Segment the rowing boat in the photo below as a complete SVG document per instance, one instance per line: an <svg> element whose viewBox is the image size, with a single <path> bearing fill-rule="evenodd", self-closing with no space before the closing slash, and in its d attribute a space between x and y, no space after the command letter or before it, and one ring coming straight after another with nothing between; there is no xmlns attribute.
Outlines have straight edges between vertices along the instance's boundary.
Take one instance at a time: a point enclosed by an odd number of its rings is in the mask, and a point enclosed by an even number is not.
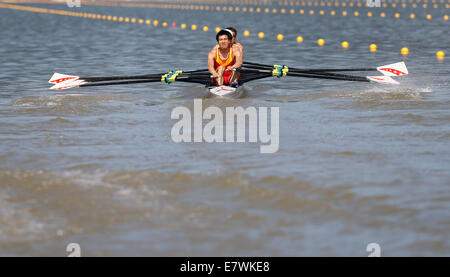
<svg viewBox="0 0 450 277"><path fill-rule="evenodd" d="M225 85L219 86L211 86L212 77L207 69L188 71L174 70L164 73L129 76L89 77L84 77L55 73L48 82L54 85L49 89L58 90L80 87L115 85L156 82L161 82L170 84L176 81L202 84L206 86L208 94L213 97L221 97L236 98L241 96L244 91L243 84L248 82L270 77L275 77L280 78L286 76L295 77L327 79L336 80L377 83L387 85L397 85L400 83L392 78L409 74L404 62L400 62L373 68L342 68L306 69L290 68L284 65L277 64L273 65L267 65L248 62L244 62L242 67L236 70L240 71L240 76L237 87L233 87ZM337 73L335 72L354 72L373 71L377 71L383 74L376 76L359 76Z"/></svg>

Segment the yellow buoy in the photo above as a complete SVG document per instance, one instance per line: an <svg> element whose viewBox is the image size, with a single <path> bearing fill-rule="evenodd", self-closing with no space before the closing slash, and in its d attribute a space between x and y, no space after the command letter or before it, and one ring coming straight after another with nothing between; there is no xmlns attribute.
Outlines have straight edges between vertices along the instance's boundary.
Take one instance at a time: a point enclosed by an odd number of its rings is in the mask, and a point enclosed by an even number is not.
<svg viewBox="0 0 450 277"><path fill-rule="evenodd" d="M400 18L400 14L399 13L395 13L395 18Z"/></svg>
<svg viewBox="0 0 450 277"><path fill-rule="evenodd" d="M448 15L444 15L444 17L443 17L446 22L449 18L449 16Z"/></svg>
<svg viewBox="0 0 450 277"><path fill-rule="evenodd" d="M187 25L183 23L183 24L180 25L181 30L182 29L186 29Z"/></svg>
<svg viewBox="0 0 450 277"><path fill-rule="evenodd" d="M247 37L248 36L250 35L250 32L247 30L246 29L243 33L243 35Z"/></svg>
<svg viewBox="0 0 450 277"><path fill-rule="evenodd" d="M336 13L333 9L330 13L333 17Z"/></svg>
<svg viewBox="0 0 450 277"><path fill-rule="evenodd" d="M206 26L204 26L203 29L204 32L206 32L210 29Z"/></svg>
<svg viewBox="0 0 450 277"><path fill-rule="evenodd" d="M321 38L320 39L319 38L317 42L319 46L323 46L325 44L325 40Z"/></svg>
<svg viewBox="0 0 450 277"><path fill-rule="evenodd" d="M370 44L370 46L369 47L371 52L373 52L377 50L377 45L375 44Z"/></svg>
<svg viewBox="0 0 450 277"><path fill-rule="evenodd" d="M168 23L167 22L163 22L162 25L163 27L167 27L168 25Z"/></svg>
<svg viewBox="0 0 450 277"><path fill-rule="evenodd" d="M215 30L217 34L221 29L220 27L216 27Z"/></svg>
<svg viewBox="0 0 450 277"><path fill-rule="evenodd" d="M133 17L131 20L131 23L135 23L136 21L135 17L134 19Z"/></svg>
<svg viewBox="0 0 450 277"><path fill-rule="evenodd" d="M367 15L368 17L372 17L373 13L372 15L372 12L368 12Z"/></svg>
<svg viewBox="0 0 450 277"><path fill-rule="evenodd" d="M411 19L414 19L415 18L415 14L413 13L411 13L410 16Z"/></svg>
<svg viewBox="0 0 450 277"><path fill-rule="evenodd" d="M342 16L347 16L347 11L343 11L342 14Z"/></svg>
<svg viewBox="0 0 450 277"><path fill-rule="evenodd" d="M138 20L139 24L143 24L144 22L144 20L143 19L139 19L139 22Z"/></svg>
<svg viewBox="0 0 450 277"><path fill-rule="evenodd" d="M263 32L260 32L259 31L258 36L260 39L264 38L265 34Z"/></svg>
<svg viewBox="0 0 450 277"><path fill-rule="evenodd" d="M303 37L302 36L298 36L296 40L297 40L298 44L299 43L303 42Z"/></svg>
<svg viewBox="0 0 450 277"><path fill-rule="evenodd" d="M359 16L359 12L357 11L355 11L354 14L354 16L357 16L355 17Z"/></svg>
<svg viewBox="0 0 450 277"><path fill-rule="evenodd" d="M282 39L283 41L284 37L282 34L278 34L277 36L277 40L281 41Z"/></svg>
<svg viewBox="0 0 450 277"><path fill-rule="evenodd" d="M426 17L428 20L432 19L432 15L431 14L427 14Z"/></svg>
<svg viewBox="0 0 450 277"><path fill-rule="evenodd" d="M409 53L409 49L407 47L403 47L401 50L401 54L403 55L407 55Z"/></svg>
<svg viewBox="0 0 450 277"><path fill-rule="evenodd" d="M155 27L158 26L159 23L158 20L154 20L153 23L153 24Z"/></svg>
<svg viewBox="0 0 450 277"><path fill-rule="evenodd" d="M193 31L197 30L197 26L194 24L195 25L191 25L191 30L193 30Z"/></svg>
<svg viewBox="0 0 450 277"><path fill-rule="evenodd" d="M341 44L343 48L348 48L349 47L349 43L347 41L343 41Z"/></svg>
<svg viewBox="0 0 450 277"><path fill-rule="evenodd" d="M445 57L445 53L442 51L438 51L436 54L437 58L441 59Z"/></svg>
<svg viewBox="0 0 450 277"><path fill-rule="evenodd" d="M147 20L146 19L145 24L150 25L151 24L151 20Z"/></svg>

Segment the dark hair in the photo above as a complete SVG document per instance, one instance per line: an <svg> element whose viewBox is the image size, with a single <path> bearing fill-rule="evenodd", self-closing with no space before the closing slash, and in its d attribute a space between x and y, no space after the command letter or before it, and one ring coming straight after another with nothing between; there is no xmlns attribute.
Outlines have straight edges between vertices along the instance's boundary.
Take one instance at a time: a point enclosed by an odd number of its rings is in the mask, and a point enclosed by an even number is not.
<svg viewBox="0 0 450 277"><path fill-rule="evenodd" d="M233 36L231 35L233 34L229 34L231 33L225 30L223 30L219 31L216 35L216 39L217 41L219 40L219 36L226 35L227 35L228 39L231 41Z"/></svg>
<svg viewBox="0 0 450 277"><path fill-rule="evenodd" d="M237 30L233 27L229 27L225 28L230 30L235 34L234 37L237 37Z"/></svg>

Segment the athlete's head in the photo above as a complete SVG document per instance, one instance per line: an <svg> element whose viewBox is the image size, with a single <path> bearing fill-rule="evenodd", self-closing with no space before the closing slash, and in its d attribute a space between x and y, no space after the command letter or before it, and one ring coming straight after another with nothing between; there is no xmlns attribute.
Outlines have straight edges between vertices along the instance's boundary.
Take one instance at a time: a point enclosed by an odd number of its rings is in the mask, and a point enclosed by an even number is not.
<svg viewBox="0 0 450 277"><path fill-rule="evenodd" d="M216 39L218 43L220 48L223 49L229 48L231 46L233 37L232 32L232 31L224 29L221 29L216 35Z"/></svg>
<svg viewBox="0 0 450 277"><path fill-rule="evenodd" d="M225 29L232 31L233 35L232 42L235 43L235 41L237 34L237 30L233 27L228 27Z"/></svg>

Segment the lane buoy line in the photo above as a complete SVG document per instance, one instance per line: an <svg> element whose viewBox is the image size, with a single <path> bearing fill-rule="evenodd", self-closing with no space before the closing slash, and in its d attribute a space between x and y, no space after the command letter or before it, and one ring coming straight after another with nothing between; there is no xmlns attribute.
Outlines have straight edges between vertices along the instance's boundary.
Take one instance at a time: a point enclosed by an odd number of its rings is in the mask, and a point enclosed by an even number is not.
<svg viewBox="0 0 450 277"><path fill-rule="evenodd" d="M53 14L71 16L80 17L118 22L132 23L136 23L156 26L160 25L158 20L140 19L118 16L80 12L72 12L64 10L60 10L40 8L29 6L6 4L0 3L0 8L4 8L32 12ZM326 40L320 37L317 41L317 45L323 47L325 44ZM403 47L400 51L402 55L408 55L410 50L406 47ZM436 54L436 58L443 59L445 54L441 49ZM376 44L371 44L369 48L371 52L375 52L378 48ZM342 48L348 49L349 45L348 41L342 41L341 44ZM277 34L276 38L279 42L284 40L284 34ZM303 43L304 40L302 36L297 36L295 40L299 43ZM258 38L262 39L266 36L262 31L256 34ZM193 32L199 28L193 23L190 28ZM252 33L246 29L243 33L246 38ZM188 25L183 23L179 25L181 29L186 29ZM207 26L203 26L202 30L207 33L209 29ZM160 23L163 27L167 27L169 23L165 22ZM173 27L177 27L177 25L174 21L171 25ZM214 32L217 32L222 28L216 27Z"/></svg>
<svg viewBox="0 0 450 277"><path fill-rule="evenodd" d="M244 13L246 12L258 14L258 13L265 14L263 13L293 15L313 15L317 14L334 16L338 15L345 16L349 16L349 15L362 18L364 15L370 18L385 18L394 17L397 19L424 19L428 20L435 19L442 19L447 22L450 17L446 14L438 16L432 16L431 14L427 14L418 16L410 11L405 11L403 15L398 12L393 13L392 9L389 13L389 17L385 12L381 12L375 15L374 11L369 11L365 12L340 10L337 12L334 10L328 11L320 10L317 12L313 9L306 10L302 9L298 10L294 9L289 9L289 11L284 9L279 10L275 8L270 9L268 8L263 9L259 8L251 8L243 7L243 8L227 6L203 6L185 5L167 4L145 3L118 3L115 5L106 3L106 6L136 7L145 8L173 9L186 10L212 11L225 12L240 12ZM96 2L88 5L97 6L102 6L101 3Z"/></svg>
<svg viewBox="0 0 450 277"><path fill-rule="evenodd" d="M261 3L255 3L251 4L246 1L237 2L235 1L170 1L170 4L165 1L143 1L140 3L106 2L97 1L93 2L89 1L84 1L83 4L97 6L112 6L135 7L142 7L155 5L167 8L171 8L197 10L224 10L239 11L251 9L243 6L254 6L253 10L257 10L262 11L261 7L265 7L264 10L269 6L274 9L284 7L307 7L340 7L361 8L365 9L369 8L367 0L362 1L324 1L306 1L269 3L265 1ZM450 0L446 4L444 0L438 2L434 0L428 1L429 0L408 1L410 2L397 0L395 1L383 1L383 2L379 8L404 8L420 8L427 9L450 8ZM234 5L234 7L222 7L217 5Z"/></svg>

